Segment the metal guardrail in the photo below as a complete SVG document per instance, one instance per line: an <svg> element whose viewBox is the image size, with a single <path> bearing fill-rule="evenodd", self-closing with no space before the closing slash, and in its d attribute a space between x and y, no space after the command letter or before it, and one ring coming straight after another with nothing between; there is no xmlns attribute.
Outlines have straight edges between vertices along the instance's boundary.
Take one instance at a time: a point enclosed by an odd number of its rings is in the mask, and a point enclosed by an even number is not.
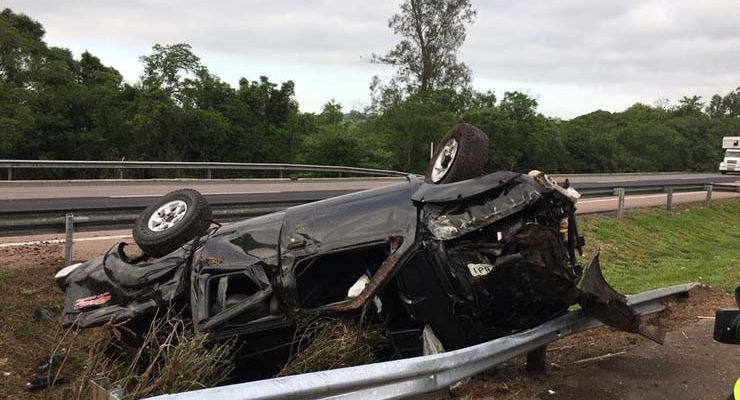
<svg viewBox="0 0 740 400"><path fill-rule="evenodd" d="M144 207L140 207L110 208L87 210L73 210L65 209L30 212L0 212L0 236L10 236L22 234L52 233L65 232L65 265L70 265L72 254L72 240L74 230L97 230L130 228ZM740 193L740 186L716 184L702 185L690 185L655 186L611 187L596 187L579 190L583 197L607 196L617 196L617 217L621 220L624 215L626 194L667 193L666 209L673 210L673 192L706 191L705 206L710 206L713 192L733 192ZM294 198L288 201L248 203L212 204L214 220L221 222L232 221L279 211L289 207L326 198L314 195L310 198ZM326 196L336 195L335 191Z"/></svg>
<svg viewBox="0 0 740 400"><path fill-rule="evenodd" d="M21 234L48 233L63 232L69 229L66 214L73 214L73 222L77 230L85 230L127 228L131 226L144 206L128 207L85 209L57 209L29 212L20 211L14 212L0 212L0 236L7 236ZM579 190L583 197L616 196L618 200L618 208L617 213L620 218L623 214L625 196L630 194L668 193L666 206L669 210L673 208L673 192L706 191L705 205L710 206L713 192L740 192L740 186L716 184L708 185L685 185L657 186L597 187ZM289 200L266 202L251 202L247 201L224 204L211 204L215 218L218 222L236 220L282 210L289 207L323 199L338 194L334 191L323 196L313 192L310 197L295 196Z"/></svg>
<svg viewBox="0 0 740 400"><path fill-rule="evenodd" d="M12 180L12 169L113 169L119 171L119 179L123 179L123 171L129 169L158 169L181 170L206 170L207 178L212 179L212 170L240 170L263 171L278 171L282 179L284 171L317 172L326 172L342 174L352 174L382 176L405 176L409 173L388 170L340 166L295 164L271 163L241 163L219 162L181 162L159 161L103 161L49 160L0 160L0 169L7 169L7 180Z"/></svg>
<svg viewBox="0 0 740 400"><path fill-rule="evenodd" d="M740 193L740 186L725 184L688 184L684 185L676 185L648 186L638 185L631 187L615 187L593 188L578 190L584 197L607 196L617 196L617 218L622 221L625 208L625 195L630 194L666 194L666 210L673 210L673 194L676 192L690 192L694 191L699 192L703 191L707 193L703 204L707 207L711 206L713 192L729 192Z"/></svg>
<svg viewBox="0 0 740 400"><path fill-rule="evenodd" d="M587 316L580 310L566 314L532 329L477 345L453 351L433 355L284 377L154 397L148 400L278 400L352 399L361 400L403 399L447 390L451 385L489 369L516 356L535 351L561 338L582 331L602 326L601 322ZM629 303L641 316L664 310L663 301L675 296L687 296L689 290L697 284L684 284L652 290L627 297Z"/></svg>

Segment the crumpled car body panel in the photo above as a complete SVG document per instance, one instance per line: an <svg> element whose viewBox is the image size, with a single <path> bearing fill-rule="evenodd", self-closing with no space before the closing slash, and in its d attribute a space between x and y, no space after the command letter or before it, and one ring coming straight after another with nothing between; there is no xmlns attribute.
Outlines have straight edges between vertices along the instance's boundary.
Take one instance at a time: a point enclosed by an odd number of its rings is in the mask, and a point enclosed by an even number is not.
<svg viewBox="0 0 740 400"><path fill-rule="evenodd" d="M329 252L366 243L385 240L389 237L400 236L412 241L415 234L417 218L417 209L409 199L421 184L418 178L412 177L406 182L363 191L290 208L286 212L284 225L281 237L281 250L283 254L289 253L302 254Z"/></svg>
<svg viewBox="0 0 740 400"><path fill-rule="evenodd" d="M154 313L158 308L166 307L185 291L184 285L187 281L184 276L189 259L189 252L186 246L165 257L134 265L130 263L123 252L123 243L112 248L105 254L84 263L70 273L66 280L63 322L66 325L74 324L80 327L98 326L109 322L117 323ZM76 303L81 299L90 298L108 292L110 299L104 303L84 308L76 307Z"/></svg>

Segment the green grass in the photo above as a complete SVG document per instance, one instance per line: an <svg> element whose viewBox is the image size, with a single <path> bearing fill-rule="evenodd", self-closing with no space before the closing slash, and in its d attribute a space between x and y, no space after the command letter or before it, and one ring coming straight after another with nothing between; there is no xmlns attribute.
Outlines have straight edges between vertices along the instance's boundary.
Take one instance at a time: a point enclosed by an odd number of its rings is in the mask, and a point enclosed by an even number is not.
<svg viewBox="0 0 740 400"><path fill-rule="evenodd" d="M595 246L601 246L601 265L605 276L612 286L624 293L634 293L658 287L689 282L700 282L730 293L740 282L740 200L727 200L714 203L710 209L699 205L681 206L671 212L653 209L628 211L621 223L613 217L596 215L580 218L580 228L587 240L587 248L584 252L584 264Z"/></svg>

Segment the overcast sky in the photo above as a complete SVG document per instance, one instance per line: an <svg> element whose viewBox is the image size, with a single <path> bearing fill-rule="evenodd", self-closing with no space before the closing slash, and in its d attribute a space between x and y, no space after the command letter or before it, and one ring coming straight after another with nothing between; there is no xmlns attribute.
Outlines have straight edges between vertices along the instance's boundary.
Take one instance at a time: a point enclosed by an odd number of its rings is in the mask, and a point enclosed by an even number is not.
<svg viewBox="0 0 740 400"><path fill-rule="evenodd" d="M522 90L537 98L545 115L569 118L598 109L619 111L638 101L652 105L657 99L666 97L674 101L684 95L698 94L707 98L715 93L724 94L740 86L740 4L737 0L605 1L546 0L492 1L471 0L479 13L459 56L473 70L473 85L480 90L492 90L499 95L508 90ZM138 56L149 53L153 44L189 43L211 72L233 85L243 76L251 80L266 74L274 83L292 79L296 84L296 96L302 111L317 111L330 98L339 101L346 111L363 108L369 101L368 83L373 75L390 76L391 70L367 62L367 55L388 51L398 40L387 27L387 19L398 9L398 1L338 0L255 0L159 1L129 0L62 1L56 0L4 0L3 6L28 15L45 25L47 44L70 48L76 56L86 49L119 70L128 82L135 82L142 71Z"/></svg>

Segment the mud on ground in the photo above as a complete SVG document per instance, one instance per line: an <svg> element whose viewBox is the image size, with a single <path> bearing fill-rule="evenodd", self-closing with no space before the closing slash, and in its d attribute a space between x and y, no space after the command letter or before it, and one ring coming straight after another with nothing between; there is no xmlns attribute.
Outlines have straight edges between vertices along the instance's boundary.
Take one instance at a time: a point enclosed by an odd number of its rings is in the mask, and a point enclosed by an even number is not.
<svg viewBox="0 0 740 400"><path fill-rule="evenodd" d="M546 375L530 375L525 372L523 357L470 379L452 389L454 398L469 400L486 399L606 399L725 399L730 392L733 383L740 375L740 346L719 345L711 340L713 320L697 317L713 317L715 308L735 306L732 297L725 293L706 287L694 290L689 298L668 304L668 309L650 320L670 331L665 346L659 346L639 337L602 328L567 337L550 345L547 355L548 368ZM14 399L37 398L65 398L65 386L58 387L48 393L29 393L21 387L32 375L31 369L38 359L49 354L64 333L54 319L36 322L32 318L35 309L42 306L58 311L63 298L53 282L53 275L62 266L63 246L58 244L37 244L22 247L0 248L0 398ZM115 242L97 241L75 246L75 261L83 261L105 252ZM70 370L62 375L71 381L73 368L81 368L78 356L70 358Z"/></svg>

